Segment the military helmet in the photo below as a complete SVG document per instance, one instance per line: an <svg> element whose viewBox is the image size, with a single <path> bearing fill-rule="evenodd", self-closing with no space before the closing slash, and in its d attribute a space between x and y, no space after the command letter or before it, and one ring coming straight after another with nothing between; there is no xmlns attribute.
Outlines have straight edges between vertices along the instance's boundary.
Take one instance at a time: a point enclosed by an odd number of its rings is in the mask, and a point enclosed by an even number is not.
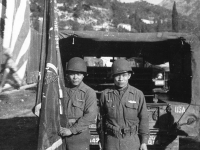
<svg viewBox="0 0 200 150"><path fill-rule="evenodd" d="M68 62L66 67L66 71L68 72L71 71L76 72L87 73L87 68L86 64L84 60L78 57L73 57L75 58L71 58Z"/></svg>
<svg viewBox="0 0 200 150"><path fill-rule="evenodd" d="M114 75L127 72L132 72L132 69L130 64L127 60L123 59L116 59L118 60L114 61L114 64L113 62L111 73L112 71L112 75Z"/></svg>

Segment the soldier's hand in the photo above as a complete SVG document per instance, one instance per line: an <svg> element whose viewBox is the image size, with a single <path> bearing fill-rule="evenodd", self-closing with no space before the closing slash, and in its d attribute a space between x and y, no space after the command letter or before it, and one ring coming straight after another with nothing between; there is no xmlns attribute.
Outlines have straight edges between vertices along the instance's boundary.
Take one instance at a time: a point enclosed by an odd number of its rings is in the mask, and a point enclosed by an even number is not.
<svg viewBox="0 0 200 150"><path fill-rule="evenodd" d="M62 136L69 136L73 133L69 130L71 129L60 127L59 135Z"/></svg>
<svg viewBox="0 0 200 150"><path fill-rule="evenodd" d="M142 143L140 147L140 150L147 150L147 145L144 143Z"/></svg>

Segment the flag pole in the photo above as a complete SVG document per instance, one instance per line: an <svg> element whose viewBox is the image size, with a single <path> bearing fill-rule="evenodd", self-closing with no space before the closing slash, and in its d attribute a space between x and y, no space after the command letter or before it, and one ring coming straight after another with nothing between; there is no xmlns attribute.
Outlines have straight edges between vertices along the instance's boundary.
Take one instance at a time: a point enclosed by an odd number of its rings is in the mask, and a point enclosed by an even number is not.
<svg viewBox="0 0 200 150"><path fill-rule="evenodd" d="M44 11L43 18L42 33L41 48L40 59L39 59L40 61L38 82L37 89L37 93L36 102L34 110L34 114L39 117L41 107L41 103L43 87L45 68L46 57L47 47L47 42L48 44L47 40L48 38L47 33L48 33L47 29L47 25L48 19L47 14L49 13L48 6L49 1L45 0L44 3Z"/></svg>

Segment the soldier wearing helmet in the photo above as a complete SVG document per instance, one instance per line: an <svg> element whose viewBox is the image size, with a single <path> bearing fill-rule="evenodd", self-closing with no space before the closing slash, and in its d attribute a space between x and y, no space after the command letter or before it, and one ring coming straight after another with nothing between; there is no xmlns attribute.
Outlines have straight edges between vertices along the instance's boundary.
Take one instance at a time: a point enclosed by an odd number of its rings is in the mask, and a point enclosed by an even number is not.
<svg viewBox="0 0 200 150"><path fill-rule="evenodd" d="M90 139L90 134L88 129L90 124L95 120L97 113L97 100L95 91L84 83L82 80L83 80L84 76L87 72L87 69L86 64L83 59L82 59L78 57L73 57L75 58L70 59L66 67L67 78L67 82L65 90L66 94L65 93L66 97L64 99L64 111L68 121L67 120L66 126L60 128L60 130L59 134L63 137L66 144L65 145L67 150L72 150L89 149Z"/></svg>
<svg viewBox="0 0 200 150"><path fill-rule="evenodd" d="M104 142L102 143L105 150L147 150L147 143L149 132L148 119L148 115L146 105L145 98L142 92L129 84L128 82L131 76L132 69L128 61L124 59L118 59L113 63L111 72L114 80L114 86L110 88L103 91L101 95L100 102L100 117L99 117L101 124L97 127L101 129L103 124L104 136Z"/></svg>

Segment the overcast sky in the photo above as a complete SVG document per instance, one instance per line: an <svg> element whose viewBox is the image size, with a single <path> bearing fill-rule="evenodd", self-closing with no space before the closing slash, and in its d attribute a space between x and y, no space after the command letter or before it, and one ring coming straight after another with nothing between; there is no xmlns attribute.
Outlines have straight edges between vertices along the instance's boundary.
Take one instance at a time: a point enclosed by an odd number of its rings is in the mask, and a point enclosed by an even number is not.
<svg viewBox="0 0 200 150"><path fill-rule="evenodd" d="M162 1L164 0L144 0L146 1L153 4L158 4ZM129 2L127 3L138 1L140 0L119 0L122 2Z"/></svg>

